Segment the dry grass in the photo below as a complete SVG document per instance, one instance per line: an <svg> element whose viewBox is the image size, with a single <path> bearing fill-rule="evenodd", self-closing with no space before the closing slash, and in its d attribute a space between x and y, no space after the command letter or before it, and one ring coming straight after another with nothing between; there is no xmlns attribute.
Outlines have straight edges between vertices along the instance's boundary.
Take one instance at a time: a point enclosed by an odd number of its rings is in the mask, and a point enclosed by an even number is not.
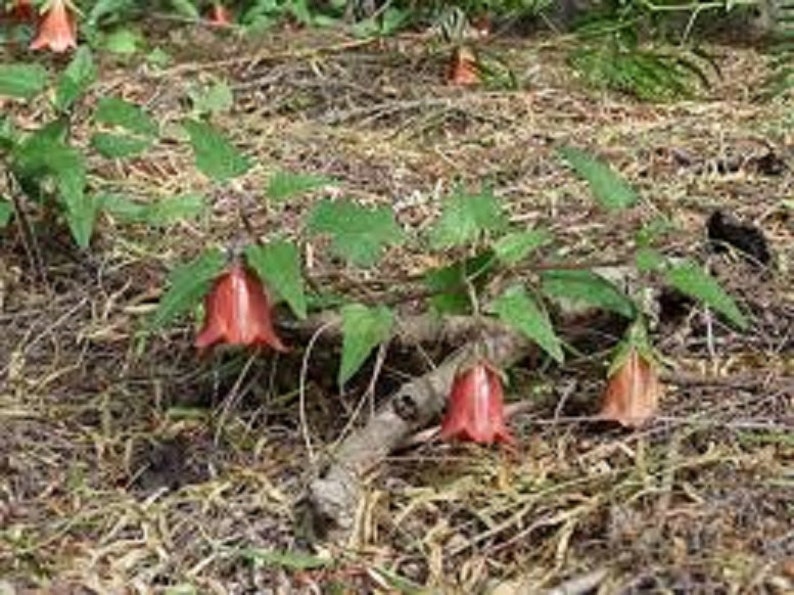
<svg viewBox="0 0 794 595"><path fill-rule="evenodd" d="M192 190L207 193L212 216L164 230L125 227L106 219L90 254L78 255L56 231L42 236L50 289L34 282L17 237L6 236L0 256L0 364L0 591L13 584L23 592L106 593L400 592L478 593L532 593L592 571L604 571L600 593L794 593L794 335L794 215L780 201L794 197L794 174L763 175L752 164L770 145L792 167L794 123L790 101L756 105L748 99L762 76L761 58L750 50L716 47L726 77L702 100L659 106L590 93L573 81L554 45L529 40L502 49L525 87L519 92L462 91L439 84L445 61L419 39L357 44L308 33L275 36L260 47L241 46L199 33L170 40L181 59L163 74L106 64L94 97L113 93L146 103L171 135L190 87L213 77L226 78L236 91L235 110L217 120L257 161L250 174L226 188L214 188L196 172L185 144L164 140L143 158L123 165L96 162L94 171L124 194L150 199ZM624 240L639 223L664 214L678 226L670 251L709 259L754 321L752 331L740 335L700 312L658 330L657 342L674 370L661 418L645 431L627 433L583 423L574 417L593 410L603 384L597 356L572 360L564 369L516 369L512 396L536 403L512 421L522 445L515 457L477 448L428 444L393 457L372 475L349 549L315 543L314 568L292 569L301 560L274 560L267 552L308 550L310 537L295 522L294 504L314 472L298 428L296 380L300 356L252 362L235 403L224 403L247 357L198 361L190 345L192 327L187 323L140 343L137 333L161 290L167 267L239 232L236 211L240 204L263 235L295 232L311 201L268 207L263 191L270 172L281 169L331 175L360 200L392 204L405 227L422 229L438 209L438 196L455 181L492 180L516 222L543 223L557 232L572 258L601 261L626 258ZM571 141L605 156L643 192L643 207L616 221L595 210L586 192L553 154L556 140ZM777 256L777 274L761 276L740 263L707 255L703 220L718 205L762 226ZM330 450L356 405L359 390L338 396L333 387L335 355L325 346L313 360L308 393L308 430L322 452ZM387 285L395 286L427 263L420 250L389 254ZM351 282L318 253L309 273L328 284ZM411 371L408 363L387 359L380 395ZM736 155L741 167L722 174L719 164ZM566 395L565 417L555 417L556 404ZM675 160L677 153L691 156L691 166ZM685 382L696 373L712 381Z"/></svg>

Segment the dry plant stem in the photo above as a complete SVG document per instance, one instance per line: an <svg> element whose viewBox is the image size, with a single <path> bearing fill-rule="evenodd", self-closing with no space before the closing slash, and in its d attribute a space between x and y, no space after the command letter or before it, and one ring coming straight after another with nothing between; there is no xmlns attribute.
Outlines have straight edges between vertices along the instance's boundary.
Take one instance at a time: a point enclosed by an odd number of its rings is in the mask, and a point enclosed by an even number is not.
<svg viewBox="0 0 794 595"><path fill-rule="evenodd" d="M362 410L368 402L370 405L370 416L374 415L374 402L375 388L385 360L387 351L386 344L382 344L379 349L376 358L374 369L367 389L361 397L352 414L348 422L340 433L340 436L334 444L334 448L342 443L356 423Z"/></svg>
<svg viewBox="0 0 794 595"><path fill-rule="evenodd" d="M309 361L315 344L319 338L334 323L326 323L318 328L313 335L307 345L304 356L302 361L299 382L299 413L301 432L307 452L310 463L314 465L316 461L315 451L313 447L306 408L306 380L308 375Z"/></svg>
<svg viewBox="0 0 794 595"><path fill-rule="evenodd" d="M18 191L19 187L13 174L8 171L6 179L9 193L11 198L17 222L20 230L23 246L31 266L37 273L45 287L49 288L49 282L46 273L41 252L31 225L20 199Z"/></svg>
<svg viewBox="0 0 794 595"><path fill-rule="evenodd" d="M455 373L461 363L473 355L474 345L468 344L432 371L403 385L370 420L367 425L349 436L340 446L331 465L324 474L310 484L304 502L308 516L308 524L317 536L341 544L350 540L361 490L362 476L404 443L407 438L424 427L441 413ZM506 368L529 353L530 344L515 333L503 332L484 336L480 345L482 350L495 365Z"/></svg>
<svg viewBox="0 0 794 595"><path fill-rule="evenodd" d="M259 246L263 245L259 235L256 233L248 215L243 208L241 199L238 196L237 203L237 212L243 227L249 239Z"/></svg>
<svg viewBox="0 0 794 595"><path fill-rule="evenodd" d="M257 350L249 356L243 368L240 372L233 386L225 398L221 411L218 417L217 424L213 440L214 446L218 446L221 434L227 417L230 411L235 405L241 394L240 390L243 382L256 358L259 350Z"/></svg>

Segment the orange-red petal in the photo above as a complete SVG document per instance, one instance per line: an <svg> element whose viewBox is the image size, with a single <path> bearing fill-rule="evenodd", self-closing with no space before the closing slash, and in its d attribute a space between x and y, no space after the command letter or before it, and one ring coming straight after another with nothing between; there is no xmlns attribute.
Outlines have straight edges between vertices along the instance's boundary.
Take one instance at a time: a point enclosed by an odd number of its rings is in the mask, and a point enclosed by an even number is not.
<svg viewBox="0 0 794 595"><path fill-rule="evenodd" d="M232 20L231 15L227 8L222 3L214 3L210 11L209 20L208 18L209 23L215 26L228 26L232 24Z"/></svg>
<svg viewBox="0 0 794 595"><path fill-rule="evenodd" d="M205 298L205 319L203 327L195 340L195 346L200 349L205 349L219 343L242 346L267 346L277 351L286 351L287 349L275 332L272 321L272 307L264 287L255 272L236 261L229 269L217 278L212 288Z"/></svg>
<svg viewBox="0 0 794 595"><path fill-rule="evenodd" d="M655 364L646 360L636 349L632 347L622 365L609 377L607 387L603 397L599 417L606 420L617 422L626 427L635 428L640 427L653 417L656 412L663 389L658 377L658 372Z"/></svg>
<svg viewBox="0 0 794 595"><path fill-rule="evenodd" d="M77 46L76 34L77 30L75 18L66 4L65 0L52 0L39 23L37 35L31 44L30 49L37 50L47 47L57 53L61 53Z"/></svg>
<svg viewBox="0 0 794 595"><path fill-rule="evenodd" d="M514 439L505 422L503 394L500 374L487 362L481 361L463 369L456 374L450 393L446 412L442 422L440 438L444 440L456 439L486 444L491 444L495 442L513 443Z"/></svg>
<svg viewBox="0 0 794 595"><path fill-rule="evenodd" d="M447 75L447 80L449 84L463 86L470 86L479 84L481 80L477 59L473 52L469 49L464 47L459 47L454 51Z"/></svg>

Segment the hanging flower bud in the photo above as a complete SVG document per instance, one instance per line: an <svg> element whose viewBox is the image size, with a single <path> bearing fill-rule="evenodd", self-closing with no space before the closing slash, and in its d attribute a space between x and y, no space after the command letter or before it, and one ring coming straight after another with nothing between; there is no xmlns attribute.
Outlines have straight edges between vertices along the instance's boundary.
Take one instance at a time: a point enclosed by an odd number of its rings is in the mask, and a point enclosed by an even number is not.
<svg viewBox="0 0 794 595"><path fill-rule="evenodd" d="M642 326L642 331L630 330L628 343L619 350L611 371L603 398L599 417L605 420L618 422L625 427L638 428L651 419L656 412L663 389L658 377L658 367L653 357Z"/></svg>
<svg viewBox="0 0 794 595"><path fill-rule="evenodd" d="M514 439L505 423L503 396L503 391L500 372L485 360L481 360L458 371L453 381L446 412L442 423L440 436L441 440L459 439L484 444L490 444L496 442L513 443Z"/></svg>
<svg viewBox="0 0 794 595"><path fill-rule="evenodd" d="M221 27L226 27L232 24L231 16L227 8L222 3L216 2L212 6L208 20L211 25Z"/></svg>
<svg viewBox="0 0 794 595"><path fill-rule="evenodd" d="M454 52L447 74L447 82L452 85L467 86L478 85L481 81L480 71L477 58L471 49L464 47L457 47Z"/></svg>
<svg viewBox="0 0 794 595"><path fill-rule="evenodd" d="M77 30L75 17L67 3L67 0L51 0L48 5L39 23L36 37L31 44L30 49L37 50L47 47L57 53L61 53L77 46L76 34Z"/></svg>
<svg viewBox="0 0 794 595"><path fill-rule="evenodd" d="M272 322L272 306L261 282L255 272L238 261L231 265L230 269L217 278L212 288L205 298L205 318L203 328L195 340L195 346L202 351L219 343L242 346L268 346L277 351L288 351L275 332Z"/></svg>

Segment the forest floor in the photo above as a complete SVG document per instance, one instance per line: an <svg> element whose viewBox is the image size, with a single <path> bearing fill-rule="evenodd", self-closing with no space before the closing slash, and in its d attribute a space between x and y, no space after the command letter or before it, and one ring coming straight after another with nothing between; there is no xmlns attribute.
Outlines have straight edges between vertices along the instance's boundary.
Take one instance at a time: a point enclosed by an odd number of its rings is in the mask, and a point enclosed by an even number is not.
<svg viewBox="0 0 794 595"><path fill-rule="evenodd" d="M139 159L118 163L97 160L91 171L124 194L147 199L200 191L210 199L211 215L164 230L124 226L104 216L90 251L81 254L58 232L42 238L49 288L34 279L16 233L3 237L0 268L0 593L255 593L538 593L576 578L581 593L794 593L794 108L790 100L755 101L766 60L751 48L712 46L723 75L696 100L655 104L587 89L565 64L565 43L549 38L491 43L518 76L520 91L451 88L443 82L448 53L412 36L363 43L326 32L280 32L253 46L205 30L175 29L164 46L177 60L161 70L102 57L101 75L88 100L114 94L146 105L168 136ZM438 211L439 197L457 181L476 185L488 179L516 224L546 225L573 260L599 263L626 260L633 229L662 215L674 225L666 252L695 258L713 271L753 322L743 333L698 307L653 329L654 343L666 358L668 382L658 418L640 431L603 428L576 419L597 411L611 336L561 366L523 365L513 370L508 400L530 399L533 403L510 421L520 445L516 456L493 449L427 442L389 458L369 476L354 535L346 546L310 540L297 521L295 505L318 467L305 448L304 431L325 457L347 427L370 378L340 395L333 384L338 349L324 344L313 359L306 389L306 427L299 424L297 379L302 352L250 362L233 403L226 399L245 359L199 360L192 346L194 320L141 340L139 332L163 289L168 269L210 246L236 239L236 205L244 205L260 234L294 234L315 195L275 209L263 196L268 177L279 169L334 177L349 195L369 204L391 204L401 225L411 229L425 228ZM220 189L196 172L189 147L172 131L189 110L191 89L224 79L234 91L234 106L212 120L256 161L244 178ZM554 152L560 142L575 144L609 161L642 195L641 205L619 219L596 208L586 189ZM717 207L763 229L775 257L769 271L708 249L704 222ZM375 274L336 270L319 254L307 269L319 284L376 282L387 289L428 264L420 251L394 250ZM396 356L387 357L375 399L382 399L412 371Z"/></svg>

